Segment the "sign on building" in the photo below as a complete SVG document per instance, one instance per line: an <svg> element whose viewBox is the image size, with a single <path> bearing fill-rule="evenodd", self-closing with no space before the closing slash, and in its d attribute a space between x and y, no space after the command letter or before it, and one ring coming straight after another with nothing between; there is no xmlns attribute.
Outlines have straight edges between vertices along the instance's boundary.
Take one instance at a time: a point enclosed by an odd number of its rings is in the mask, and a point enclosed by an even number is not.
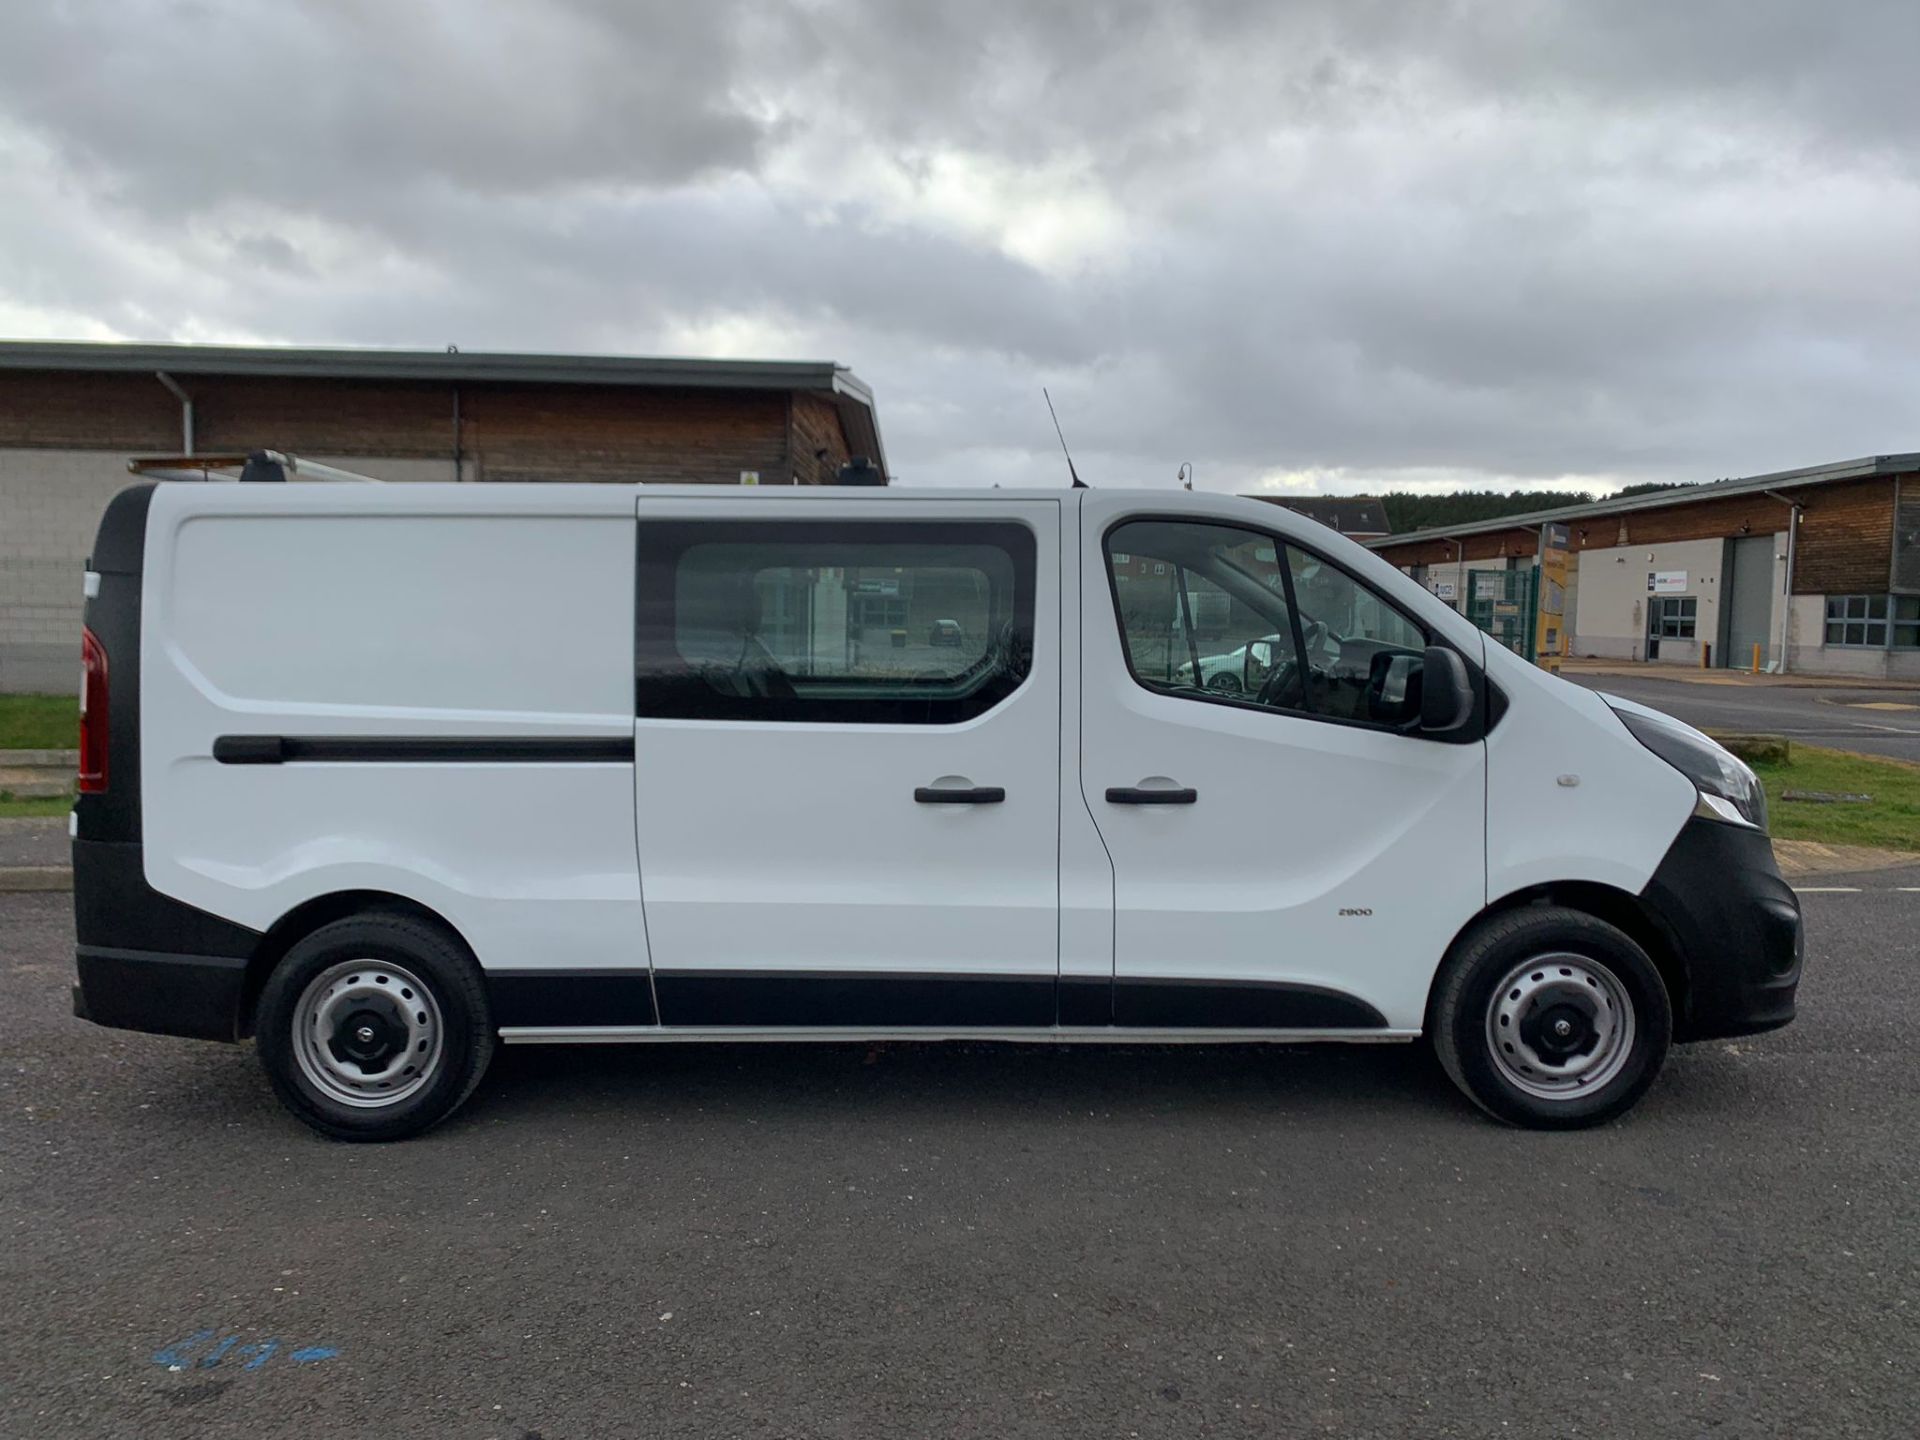
<svg viewBox="0 0 1920 1440"><path fill-rule="evenodd" d="M1651 594L1684 594L1688 589L1688 572L1684 570L1648 572L1647 592Z"/></svg>
<svg viewBox="0 0 1920 1440"><path fill-rule="evenodd" d="M1536 662L1557 670L1559 656L1565 645L1565 598L1570 569L1570 532L1565 524L1549 523L1542 527L1538 553L1539 577L1534 628Z"/></svg>

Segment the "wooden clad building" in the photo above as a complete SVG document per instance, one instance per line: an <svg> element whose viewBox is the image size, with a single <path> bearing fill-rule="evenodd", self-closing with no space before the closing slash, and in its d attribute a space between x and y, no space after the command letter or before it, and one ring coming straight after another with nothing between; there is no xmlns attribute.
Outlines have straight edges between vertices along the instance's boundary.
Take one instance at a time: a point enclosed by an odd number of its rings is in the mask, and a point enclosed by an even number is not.
<svg viewBox="0 0 1920 1440"><path fill-rule="evenodd" d="M110 497L129 482L128 459L161 456L234 456L269 448L393 481L585 481L718 484L831 484L859 461L866 480L886 483L886 461L871 393L847 368L831 363L239 347L0 342L0 690L65 690L76 685L81 567L99 515Z"/></svg>
<svg viewBox="0 0 1920 1440"><path fill-rule="evenodd" d="M1565 525L1575 564L1570 591L1570 654L1608 658L1749 668L1757 650L1763 665L1808 673L1920 679L1920 453L1878 456L1388 537L1371 544L1384 557L1466 608L1485 574L1532 565L1544 524Z"/></svg>

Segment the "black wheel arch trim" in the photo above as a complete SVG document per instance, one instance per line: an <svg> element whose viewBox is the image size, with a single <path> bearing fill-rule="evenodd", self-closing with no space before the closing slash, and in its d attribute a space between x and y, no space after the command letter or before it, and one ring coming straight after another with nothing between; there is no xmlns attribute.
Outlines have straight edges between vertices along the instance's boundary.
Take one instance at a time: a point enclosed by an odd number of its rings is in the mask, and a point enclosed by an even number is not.
<svg viewBox="0 0 1920 1440"><path fill-rule="evenodd" d="M1667 985L1673 1011L1675 1043L1759 1033L1792 1021L1805 944L1798 901L1779 873L1768 835L1752 829L1694 816L1685 823L1644 888L1637 894L1594 881L1563 881L1538 884L1507 894L1476 914L1449 940L1448 957L1483 920L1536 904L1560 905L1593 915L1625 933L1646 952ZM1425 1015L1430 1029L1444 961L1429 992Z"/></svg>

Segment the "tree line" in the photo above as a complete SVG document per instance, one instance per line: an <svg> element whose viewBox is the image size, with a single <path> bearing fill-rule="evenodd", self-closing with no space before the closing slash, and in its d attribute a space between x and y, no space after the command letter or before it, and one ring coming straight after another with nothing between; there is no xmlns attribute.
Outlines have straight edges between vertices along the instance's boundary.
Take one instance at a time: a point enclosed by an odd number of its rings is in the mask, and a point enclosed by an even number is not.
<svg viewBox="0 0 1920 1440"><path fill-rule="evenodd" d="M1517 490L1504 492L1492 490L1469 490L1441 493L1387 492L1379 497L1384 504L1390 533L1398 534L1428 528L1471 523L1540 510L1591 503L1603 498L1617 498L1687 487L1690 482L1644 482L1602 496L1584 491Z"/></svg>

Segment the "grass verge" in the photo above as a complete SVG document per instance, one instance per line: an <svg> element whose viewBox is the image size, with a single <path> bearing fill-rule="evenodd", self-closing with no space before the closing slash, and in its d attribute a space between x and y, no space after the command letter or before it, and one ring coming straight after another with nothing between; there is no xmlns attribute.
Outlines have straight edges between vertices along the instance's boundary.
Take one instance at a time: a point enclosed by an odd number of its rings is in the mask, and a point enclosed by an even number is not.
<svg viewBox="0 0 1920 1440"><path fill-rule="evenodd" d="M1764 762L1753 765L1767 791L1772 832L1775 838L1877 847L1920 852L1920 765L1795 743L1787 763ZM1783 799L1784 790L1865 794L1873 796L1871 803L1817 803Z"/></svg>
<svg viewBox="0 0 1920 1440"><path fill-rule="evenodd" d="M0 696L0 749L72 749L77 745L78 703L74 695L14 694Z"/></svg>
<svg viewBox="0 0 1920 1440"><path fill-rule="evenodd" d="M69 795L40 798L17 798L0 793L0 818L63 816L73 807L73 797Z"/></svg>

